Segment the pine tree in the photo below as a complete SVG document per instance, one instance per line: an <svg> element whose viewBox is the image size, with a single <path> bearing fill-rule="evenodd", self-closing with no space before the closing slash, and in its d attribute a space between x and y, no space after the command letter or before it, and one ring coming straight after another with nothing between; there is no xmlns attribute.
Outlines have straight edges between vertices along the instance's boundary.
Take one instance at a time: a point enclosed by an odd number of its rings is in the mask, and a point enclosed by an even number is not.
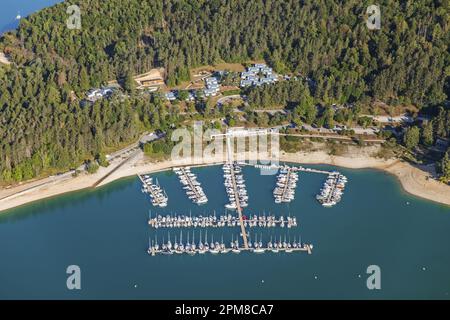
<svg viewBox="0 0 450 320"><path fill-rule="evenodd" d="M131 70L129 70L126 75L125 78L124 84L124 88L130 95L134 95L134 94L136 90L136 83L133 78L133 76Z"/></svg>
<svg viewBox="0 0 450 320"><path fill-rule="evenodd" d="M418 127L416 126L414 126L407 129L405 135L404 133L403 141L406 147L411 150L415 148L419 143L420 135L420 131Z"/></svg>
<svg viewBox="0 0 450 320"><path fill-rule="evenodd" d="M449 182L450 180L450 156L449 158L450 148L445 154L443 158L440 163L440 168L442 173L441 178L442 181L445 182Z"/></svg>
<svg viewBox="0 0 450 320"><path fill-rule="evenodd" d="M79 86L81 90L86 91L90 89L90 84L89 79L86 68L83 66L80 71L79 78Z"/></svg>
<svg viewBox="0 0 450 320"><path fill-rule="evenodd" d="M432 122L428 122L423 126L422 135L422 139L424 144L428 146L429 146L433 145L434 141L433 125Z"/></svg>

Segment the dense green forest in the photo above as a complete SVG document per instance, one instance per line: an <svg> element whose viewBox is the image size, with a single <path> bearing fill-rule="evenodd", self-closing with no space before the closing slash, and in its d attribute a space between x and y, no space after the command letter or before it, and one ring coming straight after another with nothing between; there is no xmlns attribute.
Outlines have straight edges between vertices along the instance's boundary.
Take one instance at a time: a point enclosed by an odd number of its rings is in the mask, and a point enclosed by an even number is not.
<svg viewBox="0 0 450 320"><path fill-rule="evenodd" d="M97 87L112 79L129 81L131 75L147 71L154 66L167 68L167 84L172 85L189 78L189 68L223 61L242 62L254 59L264 59L280 73L295 73L314 80L308 89L311 97L326 104L378 100L391 104L402 103L438 109L448 97L450 69L449 42L450 0L379 0L382 13L381 30L371 31L365 26L366 9L370 1L318 0L314 1L282 0L72 0L81 8L82 30L69 30L66 25L68 4L64 2L22 19L17 31L6 33L0 38L0 49L10 55L14 65L0 67L0 180L18 181L30 178L50 169L65 169L110 148L135 140L144 129L161 128L173 122L173 116L158 99L144 99L133 96L132 86L128 86L131 98L118 97L82 107L79 99L88 88ZM295 99L306 99L297 91ZM309 105L309 101L299 101L300 105Z"/></svg>

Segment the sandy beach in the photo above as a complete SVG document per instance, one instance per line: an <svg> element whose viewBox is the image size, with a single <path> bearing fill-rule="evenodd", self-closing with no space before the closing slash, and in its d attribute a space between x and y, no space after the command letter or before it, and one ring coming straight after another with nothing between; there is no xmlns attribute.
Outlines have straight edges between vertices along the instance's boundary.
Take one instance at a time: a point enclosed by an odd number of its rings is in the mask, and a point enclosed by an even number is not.
<svg viewBox="0 0 450 320"><path fill-rule="evenodd" d="M450 206L450 187L431 178L434 172L432 167L416 167L402 161L394 159L388 160L377 158L371 156L376 150L372 147L354 149L348 154L341 156L332 156L323 151L289 153L281 152L280 157L280 162L290 162L302 164L326 164L355 169L369 168L380 169L392 174L398 178L404 190L412 195ZM100 168L98 172L91 175L84 173L75 178L69 175L57 179L53 177L24 184L8 189L0 189L0 211L2 211L42 199L47 198L82 189L90 188L107 175L97 187L103 186L118 179L139 174L161 171L182 165L169 160L151 162L142 152L114 171L119 163L114 161L108 168ZM219 158L194 158L185 161L184 165L209 165L222 162ZM256 155L249 155L247 159L254 159Z"/></svg>

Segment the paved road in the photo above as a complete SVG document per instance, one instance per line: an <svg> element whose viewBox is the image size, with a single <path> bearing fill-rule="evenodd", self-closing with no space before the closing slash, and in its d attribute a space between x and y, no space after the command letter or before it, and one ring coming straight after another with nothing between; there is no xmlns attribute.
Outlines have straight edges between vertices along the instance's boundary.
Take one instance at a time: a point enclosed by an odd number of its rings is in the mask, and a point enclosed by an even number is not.
<svg viewBox="0 0 450 320"><path fill-rule="evenodd" d="M287 134L279 133L279 135L284 136L292 136L306 138L317 138L328 139L341 140L354 141L355 139L356 138L346 136L334 135L330 135L310 134ZM378 139L364 138L360 138L365 142L369 142L382 143L386 141L385 139Z"/></svg>
<svg viewBox="0 0 450 320"><path fill-rule="evenodd" d="M156 140L161 138L165 135L158 135L155 133L147 133L142 135L138 142L130 146L115 153L114 158L122 157L123 159L119 164L94 183L92 187L96 187L99 185L115 172L121 167L129 161L133 159L141 153L140 144L142 144Z"/></svg>
<svg viewBox="0 0 450 320"><path fill-rule="evenodd" d="M75 172L75 170L70 170L70 171L60 174L22 184L22 186L11 188L11 192L5 189L0 191L1 196L0 201L5 200L11 197L26 193L46 185L55 183L70 179ZM155 140L163 137L153 133L144 133L138 141L118 151L108 155L107 160L111 162L120 158L124 159L118 165L110 171L101 179L102 181L108 176L119 168L125 163L137 155L140 151L139 144ZM81 172L86 171L86 167L84 164L75 169Z"/></svg>
<svg viewBox="0 0 450 320"><path fill-rule="evenodd" d="M131 154L131 155L127 157L122 161L115 167L98 180L91 186L94 187L94 188L101 184L104 181L121 167L129 161L133 159L142 152L139 148L135 149L132 150L134 150Z"/></svg>
<svg viewBox="0 0 450 320"><path fill-rule="evenodd" d="M335 134L340 130L338 130L328 129L323 127L317 128L311 126L311 125L304 124L303 123L302 128L310 132L320 133ZM370 127L371 128L354 127L350 127L346 129L348 130L352 130L356 133L354 134L359 134L376 135L379 131L379 129Z"/></svg>
<svg viewBox="0 0 450 320"><path fill-rule="evenodd" d="M229 95L231 96L226 96L222 97L217 101L217 105L221 105L225 103L226 101L231 100L238 99L242 99L241 95Z"/></svg>
<svg viewBox="0 0 450 320"><path fill-rule="evenodd" d="M406 114L401 114L403 115L393 117L391 116L383 116L365 115L361 115L361 117L367 117L372 118L372 119L381 123L410 123L414 122L414 119L410 116Z"/></svg>

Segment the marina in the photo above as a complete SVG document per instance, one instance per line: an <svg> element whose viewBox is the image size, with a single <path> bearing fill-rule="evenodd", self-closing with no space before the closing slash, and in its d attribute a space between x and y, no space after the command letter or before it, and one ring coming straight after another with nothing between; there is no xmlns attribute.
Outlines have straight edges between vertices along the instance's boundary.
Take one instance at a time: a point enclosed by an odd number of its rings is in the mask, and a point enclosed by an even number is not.
<svg viewBox="0 0 450 320"><path fill-rule="evenodd" d="M155 183L153 183L153 178L148 175L139 176L139 177L143 184L143 186L141 190L143 193L148 193L150 197L152 205L155 206L163 208L167 206L168 202L168 197L165 191L160 186L157 179Z"/></svg>
<svg viewBox="0 0 450 320"><path fill-rule="evenodd" d="M276 186L273 192L275 203L279 204L282 203L288 203L295 199L295 189L297 185L298 178L298 174L292 168L288 166L284 166L279 169L279 174L277 178Z"/></svg>
<svg viewBox="0 0 450 320"><path fill-rule="evenodd" d="M331 207L335 205L340 202L343 194L343 191L347 182L347 178L343 175L338 172L333 172L329 174L329 175L322 188L316 198L324 207Z"/></svg>
<svg viewBox="0 0 450 320"><path fill-rule="evenodd" d="M222 205L228 201L223 185L222 164L193 170L210 200L203 206L194 205L185 195L177 176L170 171L152 173L151 177L167 192L169 199L167 208L152 207L147 196L140 192L142 184L137 176L123 179L93 191L65 195L13 210L11 214L3 215L0 236L4 244L11 241L28 250L13 250L1 245L2 261L0 268L4 276L2 295L6 298L70 298L73 291L62 297L56 290L69 291L61 283L61 277L55 277L55 270L64 270L75 254L78 266L89 266L89 274L102 280L89 285L92 290L81 290L80 294L86 299L103 298L123 299L172 297L179 298L237 298L246 299L251 293L262 299L287 298L329 298L330 281L334 287L348 288L354 294L374 294L365 287L364 266L371 262L375 251L380 263L399 279L395 288L387 286L378 293L383 297L440 298L445 297L446 284L442 280L450 277L448 248L438 244L449 243L450 210L403 193L394 177L380 174L377 170L354 170L323 165L310 166L325 171L337 170L348 178L342 202L328 211L314 199L328 176L320 174L299 174L299 184L294 201L287 205L275 205L272 193L276 176L262 176L259 169L249 166L242 167L250 199L248 207L242 212L249 217L254 214L297 217L298 226L294 228L246 228L251 243L262 238L265 249L264 253L245 250L239 228L155 229L148 225L149 209L153 218L158 214L208 216L216 211L218 217L225 214L238 215L233 210L225 211ZM156 234L159 246L168 240L180 243L180 230L183 234L182 241L186 245L188 231L191 245L193 238L197 251L201 232L203 245L206 231L209 246L213 234L214 242L223 240L228 253L180 254L148 254L149 236L154 242ZM279 242L279 235L298 243L300 234L303 242L313 244L312 255L305 252L286 253L282 250L275 254L267 248L270 240ZM411 276L421 279L429 274L428 281L419 282L425 294L411 289ZM6 279L15 276L31 284L27 290ZM404 263L399 264L393 255L416 266L405 273ZM414 241L424 230L430 232L426 234L427 241ZM386 227L386 223L400 227L404 236L398 238L398 228ZM106 290L102 285L108 279L115 279ZM415 222L406 228L401 228L408 219ZM346 261L333 266L330 271L330 261ZM348 225L356 223L355 229L348 233ZM233 250L230 243L237 240L239 245ZM49 259L49 251L60 253ZM311 294L311 288L317 288L317 295ZM270 290L260 290L265 286L271 284ZM36 228L30 229L30 223L36 224ZM424 260L423 264L418 264L417 259ZM80 238L80 225L84 235ZM26 270L17 266L27 265ZM243 284L238 291L236 284ZM430 255L437 259L431 262ZM131 289L123 292L124 286ZM39 268L32 268L38 262ZM358 274L363 276L360 282Z"/></svg>
<svg viewBox="0 0 450 320"><path fill-rule="evenodd" d="M269 165L264 165L257 164L253 165L250 165L258 169L267 170L269 170L278 169L278 170L290 168L291 172L305 172L323 174L328 175L332 173L331 171L322 170L311 168L306 168L302 166L297 166L277 165L273 164L268 166ZM246 164L249 165L251 164Z"/></svg>
<svg viewBox="0 0 450 320"><path fill-rule="evenodd" d="M264 243L260 236L259 241L256 236L254 242L249 241L248 247L241 247L237 236L235 241L233 236L228 246L224 243L223 236L220 242L218 241L214 241L213 235L209 240L206 232L204 239L201 234L198 242L195 242L194 233L192 235L191 241L189 241L189 234L186 242L183 242L181 232L179 243L175 237L174 243L171 242L169 234L167 242L163 241L160 245L157 238L153 239L149 238L149 243L148 254L152 256L159 254L165 255L182 254L186 254L190 255L210 253L211 254L222 254L231 253L238 254L242 252L247 252L259 254L264 253L292 253L305 252L312 255L313 244L303 244L300 237L298 241L287 241L285 236L283 242L280 235L278 240L272 241L272 237L268 242Z"/></svg>
<svg viewBox="0 0 450 320"><path fill-rule="evenodd" d="M206 195L204 192L200 182L198 182L195 174L190 171L190 167L184 167L178 168L176 167L172 169L178 176L180 181L183 186L183 188L186 192L186 194L191 201L199 206L208 202Z"/></svg>
<svg viewBox="0 0 450 320"><path fill-rule="evenodd" d="M183 214L157 214L152 217L150 211L148 222L149 227L154 229L189 228L241 228L239 235L231 241L229 248L223 242L213 241L213 234L208 245L207 232L203 240L201 233L199 242L194 242L194 232L189 242L189 232L187 242L183 242L181 232L179 240L172 243L169 235L169 240L159 245L157 239L150 241L148 253L152 255L163 254L186 253L190 255L208 253L216 254L220 253L248 251L256 253L273 252L289 252L306 251L311 254L312 246L288 240L281 241L281 236L278 241L263 243L261 234L259 241L256 233L253 243L245 228L293 228L298 226L297 217L270 214L253 214L246 215L242 212L248 205L249 198L245 183L242 167L250 164L234 162L230 160L222 165L224 184L228 201L225 205L226 210L224 214L218 215L214 212L201 215ZM315 198L325 207L335 206L341 199L347 178L336 171L329 171L307 168L300 166L276 165L265 166L256 164L251 166L261 169L278 170L276 185L273 191L273 196L276 204L289 203L295 200L295 190L297 186L299 172L326 174L327 178L319 194ZM174 167L173 170L178 177L188 198L195 204L200 205L209 202L196 175L190 171L190 167ZM167 197L157 182L153 184L150 175L139 176L144 184L143 190L149 190L153 205L162 207L167 205ZM228 209L237 212L237 214L226 213ZM242 237L242 246L239 245L239 237Z"/></svg>
<svg viewBox="0 0 450 320"><path fill-rule="evenodd" d="M150 214L148 223L150 227L158 229L159 228L208 228L239 227L240 223L239 218L230 214L216 216L216 214L202 216L202 215L192 217L191 215L164 215L166 216L158 215L152 218ZM256 214L249 217L243 216L243 222L245 227L254 228L258 227L263 228L283 227L290 228L297 227L297 217L287 217L281 216L277 217L274 215L256 215Z"/></svg>

